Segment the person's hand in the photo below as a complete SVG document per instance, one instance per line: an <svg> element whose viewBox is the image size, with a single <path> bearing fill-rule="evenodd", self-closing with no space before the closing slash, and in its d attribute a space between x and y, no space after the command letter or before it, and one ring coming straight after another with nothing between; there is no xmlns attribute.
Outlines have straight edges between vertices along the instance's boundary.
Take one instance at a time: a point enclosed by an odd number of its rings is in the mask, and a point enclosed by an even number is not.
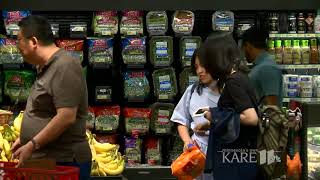
<svg viewBox="0 0 320 180"><path fill-rule="evenodd" d="M195 130L194 128L194 132L198 134L203 136L206 135L206 130L207 132L210 128L210 121L207 121L207 123L200 124L196 125Z"/></svg>
<svg viewBox="0 0 320 180"><path fill-rule="evenodd" d="M207 120L211 122L212 120L212 118L210 110L206 110L208 111L205 111L204 116Z"/></svg>
<svg viewBox="0 0 320 180"><path fill-rule="evenodd" d="M191 146L194 145L194 141L190 139L189 141L184 142L184 146L183 150L185 151L186 150Z"/></svg>
<svg viewBox="0 0 320 180"><path fill-rule="evenodd" d="M13 155L13 158L18 158L19 160L18 165L15 167L19 167L23 166L24 162L30 158L32 154L33 150L33 144L30 140L28 143L22 146L18 149L17 149Z"/></svg>
<svg viewBox="0 0 320 180"><path fill-rule="evenodd" d="M17 138L15 142L12 144L11 149L12 153L14 153L17 149L21 147L21 145L20 138Z"/></svg>

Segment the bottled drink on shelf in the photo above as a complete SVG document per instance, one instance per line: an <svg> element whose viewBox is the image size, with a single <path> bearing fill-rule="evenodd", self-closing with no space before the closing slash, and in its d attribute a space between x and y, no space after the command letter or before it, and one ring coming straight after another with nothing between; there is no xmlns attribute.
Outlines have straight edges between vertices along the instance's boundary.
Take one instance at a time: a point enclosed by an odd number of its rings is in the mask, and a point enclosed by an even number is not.
<svg viewBox="0 0 320 180"><path fill-rule="evenodd" d="M308 13L308 17L306 19L306 32L309 33L314 33L314 17L313 13Z"/></svg>
<svg viewBox="0 0 320 180"><path fill-rule="evenodd" d="M311 39L310 42L310 64L318 64L319 62L319 57L317 45L317 39L313 38L315 39Z"/></svg>
<svg viewBox="0 0 320 180"><path fill-rule="evenodd" d="M301 54L300 41L295 39L296 40L293 40L292 55L293 64L301 64L301 56L302 58Z"/></svg>
<svg viewBox="0 0 320 180"><path fill-rule="evenodd" d="M273 39L269 39L268 42L268 51L272 57L274 60L275 58L275 41Z"/></svg>
<svg viewBox="0 0 320 180"><path fill-rule="evenodd" d="M275 59L278 64L282 64L283 58L283 54L282 41L280 40L276 40L275 43Z"/></svg>
<svg viewBox="0 0 320 180"><path fill-rule="evenodd" d="M289 14L288 19L288 33L297 33L297 20L294 13L290 13L292 14Z"/></svg>
<svg viewBox="0 0 320 180"><path fill-rule="evenodd" d="M314 29L315 33L320 33L320 9L318 9L316 19L315 17L314 24Z"/></svg>
<svg viewBox="0 0 320 180"><path fill-rule="evenodd" d="M272 33L279 33L279 17L278 13L271 13L269 16L269 32Z"/></svg>

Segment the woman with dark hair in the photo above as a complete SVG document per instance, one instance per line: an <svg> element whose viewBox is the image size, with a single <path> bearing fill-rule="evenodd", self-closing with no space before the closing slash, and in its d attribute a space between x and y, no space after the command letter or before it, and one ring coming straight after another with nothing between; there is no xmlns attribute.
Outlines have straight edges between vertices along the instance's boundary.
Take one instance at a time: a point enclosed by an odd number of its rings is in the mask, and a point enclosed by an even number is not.
<svg viewBox="0 0 320 180"><path fill-rule="evenodd" d="M200 80L194 84L189 86L184 93L182 97L176 107L171 118L171 121L176 123L178 132L185 145L184 148L185 149L197 143L202 151L205 155L207 151L209 130L203 131L195 131L195 127L200 123L192 116L199 108L208 107L216 107L220 96L219 92L219 88L217 87L217 83L205 69L205 68L201 65L198 54L199 53L198 49L194 52L192 59L192 67L194 71L197 75ZM196 178L199 180L211 180L213 179L212 175L204 174ZM189 127L193 130L194 134L190 138L189 131ZM205 117L202 119L206 121Z"/></svg>
<svg viewBox="0 0 320 180"><path fill-rule="evenodd" d="M225 108L231 108L240 115L240 132L238 137L233 143L223 143L219 144L218 151L215 152L214 159L210 160L214 162L213 175L215 180L220 180L224 179L229 180L251 180L256 179L257 169L255 160L253 162L251 155L257 155L254 153L250 155L250 152L255 152L257 139L258 125L258 116L255 108L257 103L256 97L253 89L246 74L247 68L241 64L240 55L240 51L236 43L230 34L221 32L217 32L212 35L204 42L199 51L199 57L200 63L217 83L218 87L222 89L220 98L218 103L218 107ZM213 113L212 115L208 110L205 116L211 122ZM202 125L196 127L196 129L205 130L209 128L208 126L200 126Z"/></svg>

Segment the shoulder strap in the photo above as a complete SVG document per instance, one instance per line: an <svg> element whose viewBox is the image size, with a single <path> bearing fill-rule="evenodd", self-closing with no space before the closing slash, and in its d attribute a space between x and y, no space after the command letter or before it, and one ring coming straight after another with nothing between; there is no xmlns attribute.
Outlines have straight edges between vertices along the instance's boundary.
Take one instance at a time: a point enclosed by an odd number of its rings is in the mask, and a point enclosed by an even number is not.
<svg viewBox="0 0 320 180"><path fill-rule="evenodd" d="M190 103L192 95L196 88L198 87L199 83L197 80L196 82L194 82L191 88L190 94L188 98L188 101L186 105L187 110L189 113L188 114L190 115L190 119L191 117L192 119L190 111Z"/></svg>

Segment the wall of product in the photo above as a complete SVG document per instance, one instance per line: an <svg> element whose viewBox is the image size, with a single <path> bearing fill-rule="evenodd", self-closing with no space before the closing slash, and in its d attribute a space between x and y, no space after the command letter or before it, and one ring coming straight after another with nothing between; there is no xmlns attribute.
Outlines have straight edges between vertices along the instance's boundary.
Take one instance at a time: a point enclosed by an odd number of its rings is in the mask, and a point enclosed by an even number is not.
<svg viewBox="0 0 320 180"><path fill-rule="evenodd" d="M307 13L269 13L269 29L270 35L268 41L268 47L269 51L274 57L277 63L286 71L286 75L283 76L283 89L284 101L287 102L292 98L302 98L303 101L319 101L316 99L310 99L319 97L318 84L320 61L320 10L318 10L316 14L311 12Z"/></svg>
<svg viewBox="0 0 320 180"><path fill-rule="evenodd" d="M231 11L202 12L180 11L170 12L161 11L155 12L125 11L121 12L111 11L101 12L83 12L79 13L53 12L33 12L31 13L47 16L52 25L52 29L56 38L56 44L81 60L86 74L89 92L90 113L88 122L93 128L97 141L121 145L120 151L126 155L126 162L128 166L137 166L141 164L156 165L170 165L172 160L182 153L183 144L175 131L174 126L169 120L176 104L188 85L196 81L198 77L191 73L191 59L193 52L207 36L213 30L233 31L234 25L234 15ZM2 11L3 24L1 31L4 35L0 41L0 51L2 74L3 91L1 95L3 105L11 105L19 101L23 107L35 77L35 69L24 65L16 46L16 36L19 30L17 23L23 17L27 16L32 12L25 11L16 11L12 12ZM213 25L207 23L212 21ZM239 32L244 30L239 28Z"/></svg>
<svg viewBox="0 0 320 180"><path fill-rule="evenodd" d="M126 155L127 166L137 166L141 164L156 165L170 165L171 161L180 155L183 145L175 130L174 126L169 120L175 106L188 85L196 81L197 77L191 73L191 57L195 48L214 30L233 32L235 39L241 39L242 32L254 25L268 23L270 30L269 51L274 54L279 63L289 62L288 55L291 65L295 62L306 63L307 51L309 60L308 64L319 61L319 56L315 61L315 44L319 44L315 30L320 28L320 16L313 15L313 32L308 31L309 14L304 14L305 31L301 34L298 32L284 38L283 34L290 34L283 31L280 15L273 12L267 21L260 20L261 14L253 11L241 11L237 12L225 11L159 11L155 12L125 11L121 12L111 11L102 11L98 12L31 12L47 16L51 24L58 46L67 50L73 55L81 59L87 79L89 94L90 113L88 122L92 127L98 141L121 145L120 151ZM1 99L3 105L12 105L20 102L23 107L35 77L35 71L33 67L22 64L22 59L16 47L16 36L19 29L16 22L31 13L27 11L2 12L3 22L0 23L0 32L5 35L0 38L1 88ZM318 91L314 84L318 84L315 77L294 75L295 76L285 75L284 80L287 97L304 97L315 96L313 91ZM296 21L297 28L302 19L298 14ZM299 59L294 53L299 43ZM289 39L291 48L290 53L285 45L289 45ZM310 93L310 81L312 85L312 93Z"/></svg>

